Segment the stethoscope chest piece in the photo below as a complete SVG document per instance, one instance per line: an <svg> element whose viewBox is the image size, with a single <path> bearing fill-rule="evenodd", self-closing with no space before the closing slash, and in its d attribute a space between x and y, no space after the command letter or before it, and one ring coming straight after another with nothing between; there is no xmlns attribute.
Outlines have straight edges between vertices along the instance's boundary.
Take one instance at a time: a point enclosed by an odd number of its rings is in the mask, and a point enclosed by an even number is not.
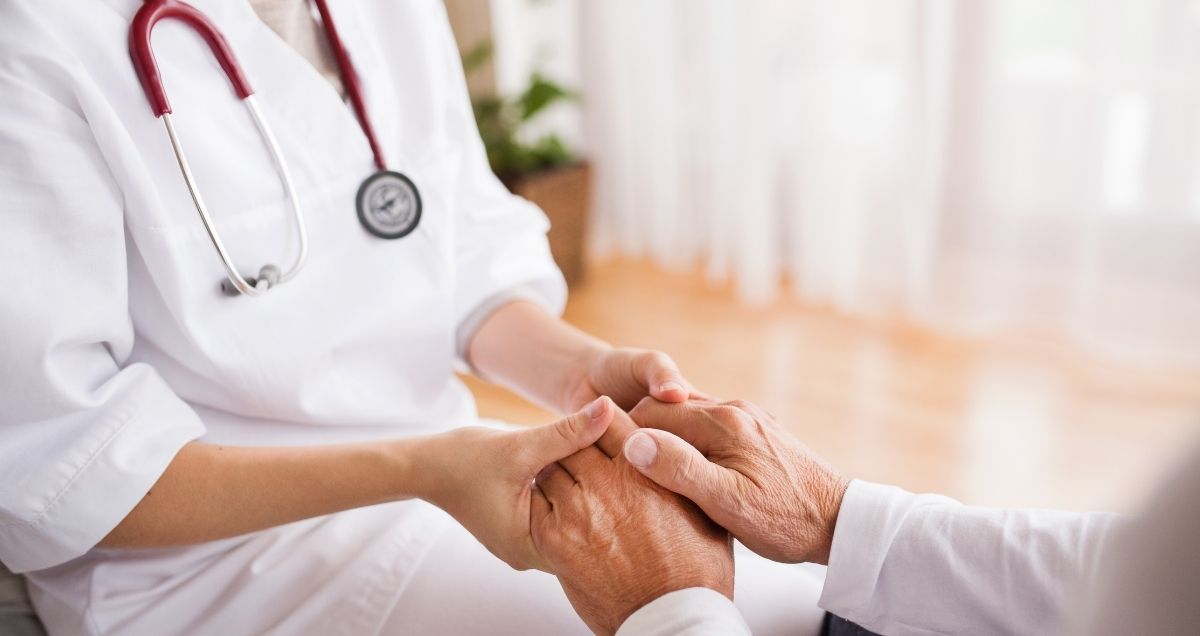
<svg viewBox="0 0 1200 636"><path fill-rule="evenodd" d="M378 237L388 239L398 239L411 233L418 226L422 213L422 203L418 190L412 181L402 174L389 170L381 170L368 177L359 188L356 199L357 215L365 230Z"/></svg>

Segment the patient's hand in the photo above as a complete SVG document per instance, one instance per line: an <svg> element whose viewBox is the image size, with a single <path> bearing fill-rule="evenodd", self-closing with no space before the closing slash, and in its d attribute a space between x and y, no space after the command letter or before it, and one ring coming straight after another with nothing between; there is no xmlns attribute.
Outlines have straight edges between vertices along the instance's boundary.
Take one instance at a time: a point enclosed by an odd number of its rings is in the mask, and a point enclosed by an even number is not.
<svg viewBox="0 0 1200 636"><path fill-rule="evenodd" d="M644 428L627 436L623 455L646 476L663 486L687 497L753 551L776 561L827 563L838 512L849 482L775 422L773 417L755 405L744 401L717 403L693 401L682 404L667 404L645 399L629 415Z"/></svg>
<svg viewBox="0 0 1200 636"><path fill-rule="evenodd" d="M730 537L687 500L657 486L639 474L620 455L622 440L637 426L619 409L611 426L597 444L551 466L539 474L533 496L530 526L535 546L558 578L572 606L595 633L612 634L637 609L665 593L693 587L708 587L733 598L733 562Z"/></svg>

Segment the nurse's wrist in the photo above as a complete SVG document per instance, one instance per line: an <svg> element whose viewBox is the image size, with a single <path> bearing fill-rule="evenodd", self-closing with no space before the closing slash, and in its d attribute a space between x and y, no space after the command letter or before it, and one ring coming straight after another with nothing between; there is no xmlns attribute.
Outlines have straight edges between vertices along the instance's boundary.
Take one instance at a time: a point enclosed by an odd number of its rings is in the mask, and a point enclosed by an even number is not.
<svg viewBox="0 0 1200 636"><path fill-rule="evenodd" d="M567 363L557 376L560 382L556 394L558 398L555 403L560 413L572 413L599 396L592 385L591 378L594 370L614 348L607 343L596 338L589 341L580 341L567 358Z"/></svg>
<svg viewBox="0 0 1200 636"><path fill-rule="evenodd" d="M386 444L390 468L389 472L394 478L392 489L395 500L418 499L429 501L433 498L434 490L433 486L438 480L437 471L444 461L438 444L434 443L435 436L418 436L391 440Z"/></svg>

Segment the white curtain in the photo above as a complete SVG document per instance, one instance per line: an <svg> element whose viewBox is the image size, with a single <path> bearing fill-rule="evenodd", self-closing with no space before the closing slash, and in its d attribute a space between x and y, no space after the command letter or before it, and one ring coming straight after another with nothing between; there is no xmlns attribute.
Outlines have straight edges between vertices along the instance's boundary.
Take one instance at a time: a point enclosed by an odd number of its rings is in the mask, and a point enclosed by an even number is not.
<svg viewBox="0 0 1200 636"><path fill-rule="evenodd" d="M606 0L577 4L585 138L598 175L595 245L601 251L650 256L669 267L701 265L716 280L732 278L746 302L769 303L782 291L847 312L898 315L962 331L1051 330L1103 353L1152 362L1200 366L1200 3L1196 0L999 0L986 2L943 0Z"/></svg>

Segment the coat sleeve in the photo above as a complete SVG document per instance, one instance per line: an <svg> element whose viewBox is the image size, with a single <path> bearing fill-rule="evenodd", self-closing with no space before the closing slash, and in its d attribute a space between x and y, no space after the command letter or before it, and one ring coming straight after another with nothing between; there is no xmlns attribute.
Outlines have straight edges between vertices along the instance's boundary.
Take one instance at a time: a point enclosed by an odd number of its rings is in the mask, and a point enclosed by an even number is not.
<svg viewBox="0 0 1200 636"><path fill-rule="evenodd" d="M719 592L705 588L688 588L663 595L634 612L618 629L616 636L750 636L751 632L744 619L732 602Z"/></svg>
<svg viewBox="0 0 1200 636"><path fill-rule="evenodd" d="M887 634L998 634L1057 633L1074 599L1093 585L1098 564L1120 517L1104 513L1077 513L1043 510L1006 510L965 506L939 495L916 495L897 488L855 480L848 489L839 514L820 607L875 632Z"/></svg>
<svg viewBox="0 0 1200 636"><path fill-rule="evenodd" d="M204 432L199 419L150 366L125 363L135 338L127 306L127 259L121 193L112 178L78 102L69 69L37 53L12 49L12 40L0 42L0 270L3 282L0 295L0 560L17 573L46 568L83 555L109 533L147 493L182 445Z"/></svg>
<svg viewBox="0 0 1200 636"><path fill-rule="evenodd" d="M461 356L464 342L474 333L463 333L461 328L471 331L483 322L480 311L499 309L506 297L534 301L558 316L566 303L566 284L551 255L546 235L549 224L541 210L531 203L509 192L491 171L475 122L457 49L447 20L443 19L440 39L442 65L449 81L449 110L446 119L451 146L461 150L455 219L455 314L457 337Z"/></svg>

